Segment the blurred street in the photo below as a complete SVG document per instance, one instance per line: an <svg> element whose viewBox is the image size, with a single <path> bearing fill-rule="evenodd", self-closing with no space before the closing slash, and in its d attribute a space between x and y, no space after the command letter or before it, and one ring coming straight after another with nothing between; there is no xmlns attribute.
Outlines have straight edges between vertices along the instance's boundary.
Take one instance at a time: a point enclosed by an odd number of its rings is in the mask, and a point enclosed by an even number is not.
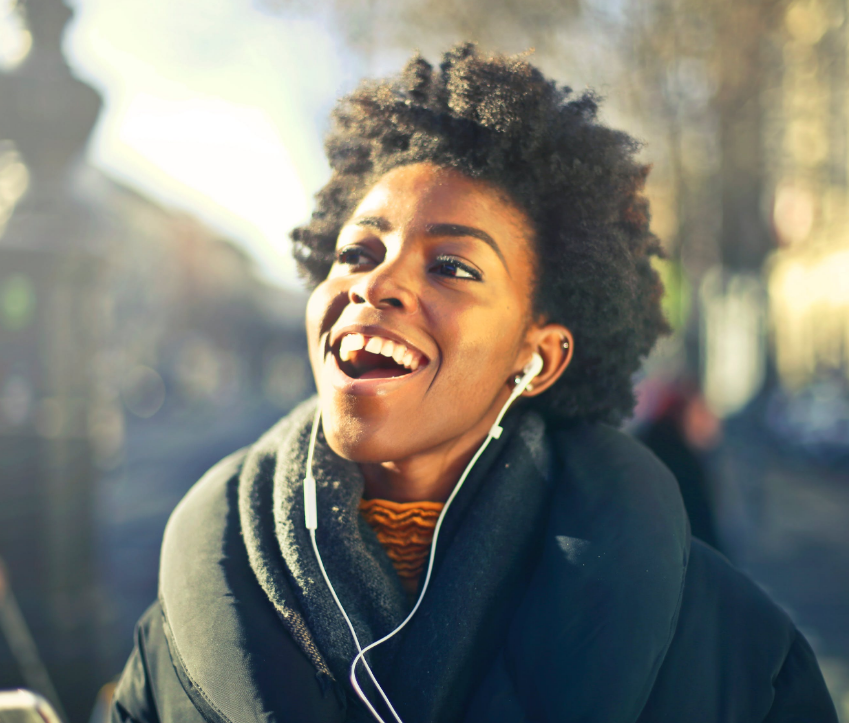
<svg viewBox="0 0 849 723"><path fill-rule="evenodd" d="M849 525L846 520L849 507L849 472L827 468L781 450L746 430L746 424L741 420L728 429L729 438L717 459L720 483L718 493L720 532L732 562L756 580L790 615L815 650L842 721L849 721L849 547Z"/></svg>
<svg viewBox="0 0 849 723"><path fill-rule="evenodd" d="M232 452L254 441L284 413L278 407L258 406L253 408L235 408L228 414L210 416L191 425L149 425L132 431L132 443L128 445L126 463L122 469L101 479L96 513L98 564L100 579L101 626L98 632L99 654L109 672L107 679L120 673L133 645L132 631L136 621L156 597L160 547L166 522L172 510L189 489L209 468Z"/></svg>

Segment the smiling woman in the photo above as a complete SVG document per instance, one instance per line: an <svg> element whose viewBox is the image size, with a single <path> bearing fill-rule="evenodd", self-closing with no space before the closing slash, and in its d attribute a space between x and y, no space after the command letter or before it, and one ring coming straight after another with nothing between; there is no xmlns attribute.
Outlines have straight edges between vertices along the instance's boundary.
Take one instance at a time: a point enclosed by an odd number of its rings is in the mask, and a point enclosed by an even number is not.
<svg viewBox="0 0 849 723"><path fill-rule="evenodd" d="M433 164L418 163L400 166L384 175L366 194L338 235L336 257L325 279L314 290L307 309L307 333L322 406L324 434L333 450L360 463L365 475L367 494L397 501L446 500L465 464L480 444L511 391L508 381L540 349L549 371L536 378L534 392L540 394L565 369L567 353L561 342L572 334L564 325L532 320L535 268L531 225L526 215L491 184ZM397 344L400 364L393 360Z"/></svg>
<svg viewBox="0 0 849 723"><path fill-rule="evenodd" d="M340 103L327 147L334 175L320 194L310 225L293 232L296 259L313 287L305 327L318 392L255 443L220 462L195 486L172 515L163 541L159 599L138 624L136 646L114 696L114 721L401 721L665 723L671 721L837 721L815 658L805 639L759 588L691 534L674 478L649 452L611 426L632 410L631 376L666 326L660 311L661 286L649 262L659 251L640 192L647 170L634 162L635 142L598 124L593 96L573 98L523 59L485 58L467 44L447 53L439 71L415 57L399 78L364 85Z"/></svg>

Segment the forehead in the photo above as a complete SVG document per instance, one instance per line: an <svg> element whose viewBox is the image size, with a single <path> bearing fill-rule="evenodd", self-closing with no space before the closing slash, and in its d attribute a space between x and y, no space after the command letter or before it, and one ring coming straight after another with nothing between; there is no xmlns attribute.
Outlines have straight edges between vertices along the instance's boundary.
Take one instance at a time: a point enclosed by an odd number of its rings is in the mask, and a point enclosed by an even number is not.
<svg viewBox="0 0 849 723"><path fill-rule="evenodd" d="M394 228L401 225L456 224L478 228L510 247L523 247L530 254L533 237L532 223L506 192L486 181L471 178L457 170L426 163L420 163L396 168L386 172L366 194L352 215L350 223L365 217L382 218Z"/></svg>

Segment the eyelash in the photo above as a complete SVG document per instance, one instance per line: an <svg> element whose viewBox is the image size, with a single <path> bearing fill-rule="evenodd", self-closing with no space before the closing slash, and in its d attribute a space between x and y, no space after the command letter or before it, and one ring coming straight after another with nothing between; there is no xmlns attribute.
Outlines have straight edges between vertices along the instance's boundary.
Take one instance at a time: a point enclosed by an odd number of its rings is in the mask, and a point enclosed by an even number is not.
<svg viewBox="0 0 849 723"><path fill-rule="evenodd" d="M368 256L363 248L353 246L349 246L335 251L335 262L342 265L357 266L362 265L362 262L353 262L347 258L351 254L357 254L365 256Z"/></svg>
<svg viewBox="0 0 849 723"><path fill-rule="evenodd" d="M447 265L452 265L469 275L468 277L460 276L453 274L440 274L452 279L481 281L481 273L469 265L452 256L446 255L440 255L435 260L435 262L431 269L442 268ZM375 263L364 249L354 246L350 246L339 250L335 253L335 260L338 264L357 267L363 265L364 261L354 261L349 257L354 254L360 256L365 256L370 262Z"/></svg>
<svg viewBox="0 0 849 723"><path fill-rule="evenodd" d="M465 280L481 281L481 273L469 265L464 263L455 257L445 255L441 255L436 258L436 267L448 264L452 264L468 274L469 274L470 278L464 277L459 277L455 275L448 275L452 278L457 278Z"/></svg>

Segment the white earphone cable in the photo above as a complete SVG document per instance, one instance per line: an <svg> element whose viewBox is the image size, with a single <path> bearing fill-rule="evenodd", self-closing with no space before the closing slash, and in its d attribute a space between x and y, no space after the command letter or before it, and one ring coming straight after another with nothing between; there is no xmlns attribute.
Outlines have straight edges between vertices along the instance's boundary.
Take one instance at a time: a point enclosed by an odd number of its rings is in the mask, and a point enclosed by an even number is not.
<svg viewBox="0 0 849 723"><path fill-rule="evenodd" d="M312 547L323 578L330 592L348 627L357 648L358 654L353 663L351 673L351 682L358 696L367 707L373 716L381 723L385 723L362 690L356 678L354 668L364 653L353 625L336 593L324 566L316 541L317 517L317 501L316 482L312 473L314 453L321 414L320 404L316 410L312 426L306 466L307 473L305 477L304 486L305 520L310 536ZM397 723L403 723L376 679L367 661L363 656L362 660L370 678L393 715Z"/></svg>
<svg viewBox="0 0 849 723"><path fill-rule="evenodd" d="M366 653L390 639L406 626L420 606L431 578L439 532L447 512L474 465L493 439L499 439L504 429L499 425L508 409L539 373L543 366L542 358L537 353L524 369L522 378L517 382L508 399L501 409L487 436L467 465L448 498L439 516L434 530L425 578L421 592L412 610L396 628L385 636L362 649L355 630L330 581L322 561L316 542L317 516L316 485L312 472L314 451L321 414L320 404L315 414L308 450L304 491L306 525L309 530L314 553L323 577L337 606L342 614L355 642L358 652L350 667L350 681L358 696L379 723L385 723L363 692L356 678L356 665L362 661L372 681L397 722L403 723L375 677L365 657Z"/></svg>
<svg viewBox="0 0 849 723"><path fill-rule="evenodd" d="M331 583L321 560L315 537L315 530L309 530L312 546L318 562L323 577L336 604L343 616L359 652L352 665L351 674L351 682L360 698L375 718L381 723L385 723L361 689L355 676L354 668L357 662L373 645L363 651L355 630ZM373 683L379 692L398 723L403 723L386 695L377 681L367 661L363 656L362 661Z"/></svg>

